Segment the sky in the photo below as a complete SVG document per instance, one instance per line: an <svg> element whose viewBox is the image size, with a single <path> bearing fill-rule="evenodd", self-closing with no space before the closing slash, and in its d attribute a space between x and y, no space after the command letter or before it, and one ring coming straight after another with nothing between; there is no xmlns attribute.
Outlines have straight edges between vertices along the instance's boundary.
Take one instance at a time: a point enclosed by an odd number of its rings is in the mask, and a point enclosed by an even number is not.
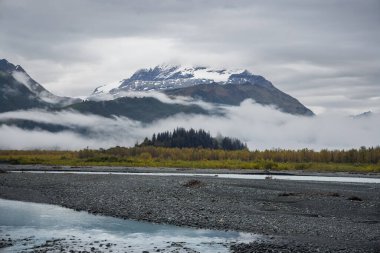
<svg viewBox="0 0 380 253"><path fill-rule="evenodd" d="M304 104L318 114L325 112L355 114L370 110L380 113L380 0L332 0L328 1L312 0L257 1L249 0L205 0L127 0L64 0L0 0L0 58L5 58L15 64L20 64L33 78L55 94L69 96L79 96L88 95L98 86L126 78L138 69L165 63L192 65L204 65L219 68L243 68L264 76L280 89L298 99Z"/></svg>

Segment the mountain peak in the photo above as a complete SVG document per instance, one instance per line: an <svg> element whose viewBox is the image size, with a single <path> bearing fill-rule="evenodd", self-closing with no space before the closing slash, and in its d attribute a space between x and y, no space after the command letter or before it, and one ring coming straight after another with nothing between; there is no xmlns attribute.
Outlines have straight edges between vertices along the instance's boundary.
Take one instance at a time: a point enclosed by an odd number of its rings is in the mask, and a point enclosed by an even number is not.
<svg viewBox="0 0 380 253"><path fill-rule="evenodd" d="M5 64L10 63L5 59L0 59L0 66L1 64Z"/></svg>
<svg viewBox="0 0 380 253"><path fill-rule="evenodd" d="M155 68L156 68L160 69L164 71L177 69L181 67L180 65L176 64L167 63L163 63L161 64L156 66Z"/></svg>
<svg viewBox="0 0 380 253"><path fill-rule="evenodd" d="M120 85L111 84L98 87L94 90L93 95L105 93L116 93L120 91L136 91L159 90L163 90L180 88L192 86L199 84L203 84L216 83L222 85L231 83L230 77L237 74L254 75L246 70L241 69L231 70L222 68L221 70L203 66L198 66L194 67L190 66L185 66L163 63L165 64L158 65L152 68L146 68L136 71L131 77L120 82Z"/></svg>
<svg viewBox="0 0 380 253"><path fill-rule="evenodd" d="M26 73L26 72L20 65L16 65L15 68L16 71L22 72Z"/></svg>
<svg viewBox="0 0 380 253"><path fill-rule="evenodd" d="M242 83L251 82L253 79L257 83L259 79L255 79L255 75L244 69L217 69L204 66L185 66L163 63L165 64L158 65L152 68L146 68L138 70L129 78L119 82L117 86L115 83L98 87L94 90L93 95L108 93L114 94L120 91L137 91L160 90L174 89L192 86L200 84L205 84L216 83L222 85L227 84L231 84L235 82ZM243 75L241 76L235 76L235 80L230 78L235 75Z"/></svg>
<svg viewBox="0 0 380 253"><path fill-rule="evenodd" d="M30 77L26 71L19 65L15 65L11 63L5 59L0 59L0 71L4 73L0 77L1 77L0 84L0 90L5 91L2 96L5 100L0 100L0 105L3 105L3 107L0 111L6 111L14 105L22 105L20 106L16 106L16 108L24 108L22 104L29 105L33 104L38 107L41 107L55 105L67 105L80 100L66 97L57 96L53 94L47 90L41 85ZM13 105L8 104L4 105L1 103L6 103L6 101L14 101Z"/></svg>
<svg viewBox="0 0 380 253"><path fill-rule="evenodd" d="M16 71L16 66L5 59L0 59L0 71L7 72L5 73L10 73L14 71L15 69Z"/></svg>
<svg viewBox="0 0 380 253"><path fill-rule="evenodd" d="M355 115L350 116L355 119L369 118L370 117L374 114L373 113L372 111L368 111Z"/></svg>
<svg viewBox="0 0 380 253"><path fill-rule="evenodd" d="M0 71L2 71L10 74L15 71L22 72L26 74L26 71L19 65L15 65L8 61L9 60L4 59L0 59Z"/></svg>

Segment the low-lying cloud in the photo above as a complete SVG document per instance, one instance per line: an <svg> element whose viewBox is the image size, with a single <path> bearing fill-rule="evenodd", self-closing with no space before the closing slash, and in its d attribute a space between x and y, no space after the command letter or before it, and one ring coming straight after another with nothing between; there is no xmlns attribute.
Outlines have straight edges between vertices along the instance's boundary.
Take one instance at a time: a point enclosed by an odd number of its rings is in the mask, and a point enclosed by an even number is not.
<svg viewBox="0 0 380 253"><path fill-rule="evenodd" d="M149 91L122 91L115 94L107 93L103 93L92 95L86 98L87 100L100 101L114 100L115 99L125 97L138 97L136 98L150 97L154 98L164 103L169 104L195 105L199 106L206 110L214 110L218 108L214 104L205 102L201 100L195 99L191 97L181 96L169 96L161 92L154 90Z"/></svg>
<svg viewBox="0 0 380 253"><path fill-rule="evenodd" d="M249 99L238 106L224 106L225 115L210 116L206 115L187 115L179 114L169 118L160 120L150 124L145 124L122 117L106 118L94 115L84 115L73 111L51 112L40 110L34 110L0 113L0 121L13 120L26 120L48 124L68 126L68 129L57 133L53 133L40 129L27 130L11 125L0 125L0 149L71 149L75 150L85 148L106 148L114 146L133 146L137 141L141 142L146 137L150 137L154 133L171 130L177 127L203 129L215 136L219 133L223 135L238 138L247 143L249 149L268 149L275 148L292 149L309 148L318 150L323 148L334 149L340 149L357 148L361 146L379 146L380 134L378 127L380 123L380 114L374 113L365 117L355 118L334 113L326 113L313 117L302 117L283 113L271 107L265 107L255 103ZM77 128L87 129L86 134L73 130Z"/></svg>

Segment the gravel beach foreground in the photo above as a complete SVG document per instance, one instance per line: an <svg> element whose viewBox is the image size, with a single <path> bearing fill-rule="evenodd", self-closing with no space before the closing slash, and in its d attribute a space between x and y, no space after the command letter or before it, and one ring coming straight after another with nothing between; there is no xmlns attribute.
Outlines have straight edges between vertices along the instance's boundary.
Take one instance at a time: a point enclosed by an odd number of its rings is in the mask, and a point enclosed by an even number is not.
<svg viewBox="0 0 380 253"><path fill-rule="evenodd" d="M380 184L364 184L270 180L223 179L216 177L204 177L121 175L82 175L66 173L60 174L0 173L0 198L54 204L78 210L118 217L202 228L243 231L266 235L268 240L248 244L236 245L230 249L235 252L380 252Z"/></svg>

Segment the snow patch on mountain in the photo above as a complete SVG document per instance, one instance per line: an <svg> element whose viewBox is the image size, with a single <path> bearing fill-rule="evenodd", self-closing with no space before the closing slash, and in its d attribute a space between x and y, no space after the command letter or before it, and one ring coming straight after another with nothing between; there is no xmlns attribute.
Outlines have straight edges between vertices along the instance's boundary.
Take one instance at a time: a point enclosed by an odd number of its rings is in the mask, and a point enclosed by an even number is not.
<svg viewBox="0 0 380 253"><path fill-rule="evenodd" d="M14 78L19 82L25 85L30 91L34 92L34 90L32 88L30 80L30 77L25 74L24 72L18 71L13 71L12 74L13 78Z"/></svg>
<svg viewBox="0 0 380 253"><path fill-rule="evenodd" d="M215 69L203 66L193 67L165 64L161 64L153 68L141 69L135 72L130 78L120 81L97 87L91 95L94 96L106 93L116 94L122 91L144 91L157 90L155 91L170 89L182 88L202 84L206 84L215 83L223 85L224 84L230 83L231 76L247 73L251 74L245 70L241 69L232 70L222 69Z"/></svg>
<svg viewBox="0 0 380 253"><path fill-rule="evenodd" d="M93 93L96 94L109 93L112 89L116 89L117 88L122 84L124 80L121 81L113 82L109 84L97 87L94 91Z"/></svg>
<svg viewBox="0 0 380 253"><path fill-rule="evenodd" d="M39 102L43 101L50 104L56 104L64 106L74 103L82 101L81 100L73 98L57 96L47 90L41 85L31 78L25 70L19 65L15 65L9 62L5 59L0 59L0 71L2 74L9 75L18 83L26 87L36 98ZM19 86L15 85L14 87L9 83L3 84L1 89L3 92L3 97L11 96L15 96L19 91ZM22 104L22 102L19 103Z"/></svg>
<svg viewBox="0 0 380 253"><path fill-rule="evenodd" d="M226 83L231 75L241 73L245 71L242 69L233 70L219 69L197 68L193 73L195 79L208 79L218 83Z"/></svg>
<svg viewBox="0 0 380 253"><path fill-rule="evenodd" d="M36 95L42 100L48 103L52 103L53 104L61 102L60 99L46 90L33 81L29 75L18 65L17 64L16 69L16 70L12 72L12 76L19 82L26 86L30 91Z"/></svg>

